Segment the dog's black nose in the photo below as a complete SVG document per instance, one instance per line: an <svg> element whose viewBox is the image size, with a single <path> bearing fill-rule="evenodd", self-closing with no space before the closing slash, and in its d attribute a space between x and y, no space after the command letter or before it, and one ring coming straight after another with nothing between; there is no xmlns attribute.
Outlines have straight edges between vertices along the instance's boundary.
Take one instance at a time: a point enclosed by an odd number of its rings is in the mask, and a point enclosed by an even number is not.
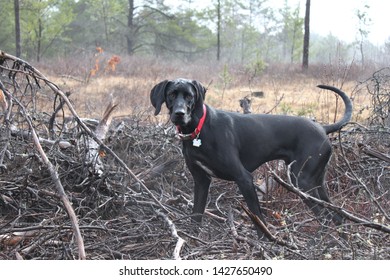
<svg viewBox="0 0 390 280"><path fill-rule="evenodd" d="M176 116L181 117L185 115L185 113L184 109L179 109L174 112Z"/></svg>

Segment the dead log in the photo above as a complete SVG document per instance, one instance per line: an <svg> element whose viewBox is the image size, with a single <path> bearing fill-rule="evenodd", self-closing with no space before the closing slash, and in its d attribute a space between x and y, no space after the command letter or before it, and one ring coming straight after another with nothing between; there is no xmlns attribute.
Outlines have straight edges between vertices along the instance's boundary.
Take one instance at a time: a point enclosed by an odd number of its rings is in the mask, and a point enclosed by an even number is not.
<svg viewBox="0 0 390 280"><path fill-rule="evenodd" d="M246 114L251 114L251 100L250 98L246 96L247 97L243 97L245 98L239 100L240 104L240 107L243 108L243 113Z"/></svg>
<svg viewBox="0 0 390 280"><path fill-rule="evenodd" d="M102 154L99 143L95 141L92 137L88 136L87 147L87 151L85 159L85 164L88 168L90 173L100 176L104 173L104 166L102 160L101 161ZM105 139L112 119L112 114L117 106L112 99L103 114L102 119L96 127L94 132L97 138L103 143Z"/></svg>
<svg viewBox="0 0 390 280"><path fill-rule="evenodd" d="M363 144L359 144L359 146L362 150L362 152L371 157L373 157L379 159L388 163L390 163L390 157L387 155L383 153L366 146Z"/></svg>

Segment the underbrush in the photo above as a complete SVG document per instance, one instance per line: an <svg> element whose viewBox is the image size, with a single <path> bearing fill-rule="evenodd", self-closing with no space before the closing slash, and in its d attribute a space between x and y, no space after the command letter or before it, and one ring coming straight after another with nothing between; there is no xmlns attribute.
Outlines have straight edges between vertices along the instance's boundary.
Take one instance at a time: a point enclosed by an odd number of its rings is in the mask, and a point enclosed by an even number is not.
<svg viewBox="0 0 390 280"><path fill-rule="evenodd" d="M140 105L133 110L120 113L114 118L93 163L86 161L95 132L97 122L90 118L100 118L106 105L100 103L94 107L82 110L83 119L72 111L62 95L27 63L4 56L0 61L2 65L0 76L2 93L7 103L3 110L0 137L0 212L0 259L75 259L80 257L83 248L87 259L169 259L179 257L183 259L390 259L389 227L390 197L388 185L390 177L388 150L390 130L386 122L386 116L374 116L378 111L371 111L371 123L351 123L339 133L331 136L334 152L328 171L326 182L333 203L347 212L345 228L322 225L296 195L275 184L271 178L273 172L286 179L286 167L275 161L254 172L256 184L270 184L270 190L262 199L262 207L266 215L267 226L277 240L282 240L289 245L268 241L259 241L251 221L242 209L243 199L234 183L218 180L213 181L202 227L191 221L193 185L192 178L185 165L181 152L180 141L175 138L175 128L164 120L152 119L150 109L146 109L149 90L162 73L136 89L145 91L142 102L137 101L141 96L135 95L126 104L133 108L133 102ZM369 88L373 98L382 93L375 82L385 80L386 74L374 79L368 79L356 89L357 94ZM72 219L72 212L67 207L67 198L77 218L77 224ZM33 137L34 132L38 134L42 152ZM43 153L55 168L51 170L43 157ZM347 239L340 239L339 232L344 232ZM74 104L77 108L83 102L79 100ZM383 107L390 105L383 101L379 105ZM78 121L89 124L89 130ZM185 242L178 248L179 238ZM73 92L70 99L79 97ZM59 176L53 180L53 172ZM81 236L75 231L78 226Z"/></svg>

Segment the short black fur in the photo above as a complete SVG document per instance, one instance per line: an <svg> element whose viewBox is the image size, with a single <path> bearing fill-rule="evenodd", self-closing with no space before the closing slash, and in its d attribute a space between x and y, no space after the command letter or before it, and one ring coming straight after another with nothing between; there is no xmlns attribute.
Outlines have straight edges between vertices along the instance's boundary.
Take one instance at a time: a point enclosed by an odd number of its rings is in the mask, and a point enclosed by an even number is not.
<svg viewBox="0 0 390 280"><path fill-rule="evenodd" d="M329 86L318 86L324 89L330 90L341 96L346 106L345 113L342 119L334 124L323 126L306 118L293 116L258 114L242 114L218 110L208 106L205 122L199 136L202 145L196 148L190 140L183 141L183 152L186 163L194 179L194 201L193 216L196 221L201 222L206 205L211 178L215 177L236 182L251 212L263 219L251 173L261 165L272 160L280 159L291 165L291 177L294 185L313 196L330 203L330 201L324 182L326 167L331 155L331 144L326 134L339 130L351 119L352 111L352 103L346 94L339 89ZM155 115L160 112L162 104L165 102L169 111L171 121L178 126L183 133L190 133L195 130L200 119L203 115L203 106L206 90L198 81L184 79L170 80L165 80L155 86L151 92L151 103L156 108ZM331 219L337 225L341 225L343 221L341 216L309 200L304 201L316 215L328 223ZM260 228L256 226L259 237L263 237L263 233Z"/></svg>

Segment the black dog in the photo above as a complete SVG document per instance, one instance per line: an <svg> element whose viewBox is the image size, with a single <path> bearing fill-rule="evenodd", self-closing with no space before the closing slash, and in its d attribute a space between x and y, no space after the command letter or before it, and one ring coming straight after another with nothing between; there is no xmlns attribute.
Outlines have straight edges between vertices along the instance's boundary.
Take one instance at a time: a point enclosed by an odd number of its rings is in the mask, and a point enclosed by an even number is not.
<svg viewBox="0 0 390 280"><path fill-rule="evenodd" d="M151 91L151 102L155 109L155 115L159 114L162 104L165 102L170 114L170 119L176 126L183 144L183 152L186 163L194 179L194 219L200 223L205 209L211 177L215 177L236 182L250 210L263 220L251 173L264 163L272 160L281 159L287 164L291 164L291 177L294 184L312 196L325 201L330 202L327 192L323 184L327 164L331 155L331 145L327 135L340 129L350 121L352 113L352 103L345 93L334 87L319 85L320 88L331 90L341 96L345 104L345 113L342 119L334 124L322 126L306 118L292 116L257 114L241 114L217 110L204 104L206 90L199 82L185 79L163 81L155 86ZM305 202L315 214L329 222L331 218L336 225L342 225L342 218L337 214L307 199ZM259 237L263 236L262 231L257 227Z"/></svg>

